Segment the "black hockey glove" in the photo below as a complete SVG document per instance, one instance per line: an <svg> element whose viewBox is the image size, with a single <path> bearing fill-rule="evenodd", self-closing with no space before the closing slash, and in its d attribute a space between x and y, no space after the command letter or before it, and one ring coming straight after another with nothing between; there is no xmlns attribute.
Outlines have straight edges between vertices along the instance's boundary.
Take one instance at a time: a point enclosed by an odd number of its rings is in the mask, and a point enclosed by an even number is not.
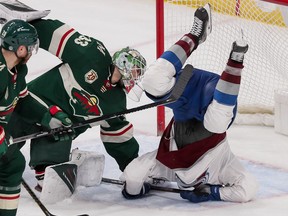
<svg viewBox="0 0 288 216"><path fill-rule="evenodd" d="M205 185L205 186L200 188L196 188L192 191L184 191L180 192L180 196L184 199L186 199L190 201L191 202L196 203L208 201L221 201L219 190L220 186L216 185Z"/></svg>
<svg viewBox="0 0 288 216"><path fill-rule="evenodd" d="M136 199L144 197L145 194L149 193L149 192L151 188L150 184L145 182L144 183L141 190L139 194L133 195L129 194L126 190L126 184L125 182L124 187L122 191L122 195L127 199Z"/></svg>

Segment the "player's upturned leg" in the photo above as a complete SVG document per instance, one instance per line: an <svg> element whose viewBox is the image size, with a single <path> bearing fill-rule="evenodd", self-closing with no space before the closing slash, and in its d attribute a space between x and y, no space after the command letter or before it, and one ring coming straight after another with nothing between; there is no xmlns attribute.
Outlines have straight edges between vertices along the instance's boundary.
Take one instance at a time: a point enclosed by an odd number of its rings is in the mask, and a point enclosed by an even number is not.
<svg viewBox="0 0 288 216"><path fill-rule="evenodd" d="M203 7L201 7L196 10L194 14L194 20L193 25L191 29L190 33L195 36L195 37L198 41L198 45L204 42L209 34L211 33L212 29L212 24L211 9L209 4L207 4Z"/></svg>

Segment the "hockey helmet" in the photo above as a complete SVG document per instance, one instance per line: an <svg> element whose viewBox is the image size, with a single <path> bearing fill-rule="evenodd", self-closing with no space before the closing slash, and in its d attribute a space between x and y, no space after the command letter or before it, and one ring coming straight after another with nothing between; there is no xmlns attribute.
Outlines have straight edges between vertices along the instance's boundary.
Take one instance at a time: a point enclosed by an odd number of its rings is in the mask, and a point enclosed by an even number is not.
<svg viewBox="0 0 288 216"><path fill-rule="evenodd" d="M146 61L144 57L137 50L127 47L115 52L115 53L112 58L113 63L119 70L122 76L121 82L122 81L125 88L125 90L128 95L128 96L132 94L131 89L137 86L139 87L135 89L134 93L139 90L140 97L136 96L137 98L130 97L134 100L139 100L144 89L140 86L140 82L143 76L146 69Z"/></svg>
<svg viewBox="0 0 288 216"><path fill-rule="evenodd" d="M136 81L141 79L143 76L146 69L146 61L144 57L137 50L127 47L118 51L113 55L112 60L115 66L117 66L119 70L122 75L122 80L130 80L132 79Z"/></svg>
<svg viewBox="0 0 288 216"><path fill-rule="evenodd" d="M30 24L22 20L18 19L13 19L15 20L11 20L4 24L1 31L0 35L1 45L4 49L11 51L16 52L18 48L22 45L26 46L28 53L37 53L39 46L39 41L37 32L35 28Z"/></svg>

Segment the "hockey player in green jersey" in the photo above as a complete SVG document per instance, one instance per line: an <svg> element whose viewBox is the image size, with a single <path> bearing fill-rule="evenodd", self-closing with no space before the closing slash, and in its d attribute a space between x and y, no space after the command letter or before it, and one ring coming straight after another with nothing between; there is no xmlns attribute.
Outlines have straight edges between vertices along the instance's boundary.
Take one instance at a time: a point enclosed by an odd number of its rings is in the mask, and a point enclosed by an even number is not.
<svg viewBox="0 0 288 216"><path fill-rule="evenodd" d="M22 175L25 168L25 160L17 145L15 144L7 146L11 143L10 135L14 129L9 127L11 117L13 112L19 114L31 124L38 123L48 129L63 126L71 126L71 120L57 106L52 106L49 110L32 98L27 89L25 78L28 70L26 64L32 55L37 52L39 44L38 35L36 29L28 23L22 20L15 19L8 22L2 27L0 35L1 44L0 51L0 216L14 216L16 215L20 193Z"/></svg>
<svg viewBox="0 0 288 216"><path fill-rule="evenodd" d="M141 77L146 69L146 61L139 52L128 47L116 52L112 58L110 54L102 42L94 38L81 34L68 25L58 20L42 19L37 19L30 22L37 30L40 42L40 48L44 49L61 59L62 63L53 68L28 84L28 89L35 98L48 106L52 104L56 104L67 114L74 124L89 119L125 110L126 108L126 93L133 93L134 86ZM133 135L133 125L129 122L123 116L105 121L99 123L101 127L100 133L101 139L108 154L114 158L119 166L120 170L124 170L128 163L138 156L139 145ZM67 162L71 149L71 140L61 142L57 142L45 137L32 140L31 145L30 166L34 167L40 190L42 183L46 166ZM12 134L16 137L24 135L22 132L24 128L27 128L26 135L42 129L35 125L28 125L23 122L21 126L18 119L14 127L22 127L17 130L21 134ZM76 135L83 133L91 126L87 126L75 129Z"/></svg>

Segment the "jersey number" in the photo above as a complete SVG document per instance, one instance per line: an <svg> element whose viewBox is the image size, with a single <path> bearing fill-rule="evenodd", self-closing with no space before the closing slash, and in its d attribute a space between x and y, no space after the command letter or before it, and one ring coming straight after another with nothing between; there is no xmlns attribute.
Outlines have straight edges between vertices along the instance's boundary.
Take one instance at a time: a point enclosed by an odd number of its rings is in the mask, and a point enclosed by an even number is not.
<svg viewBox="0 0 288 216"><path fill-rule="evenodd" d="M91 38L83 35L81 35L73 41L75 42L75 43L79 45L84 47L88 45L92 40L90 39ZM105 48L101 43L97 42L97 48L105 57Z"/></svg>
<svg viewBox="0 0 288 216"><path fill-rule="evenodd" d="M79 37L74 40L76 44L78 44L84 47L85 46L87 46L91 40L89 37L82 35L79 36Z"/></svg>

